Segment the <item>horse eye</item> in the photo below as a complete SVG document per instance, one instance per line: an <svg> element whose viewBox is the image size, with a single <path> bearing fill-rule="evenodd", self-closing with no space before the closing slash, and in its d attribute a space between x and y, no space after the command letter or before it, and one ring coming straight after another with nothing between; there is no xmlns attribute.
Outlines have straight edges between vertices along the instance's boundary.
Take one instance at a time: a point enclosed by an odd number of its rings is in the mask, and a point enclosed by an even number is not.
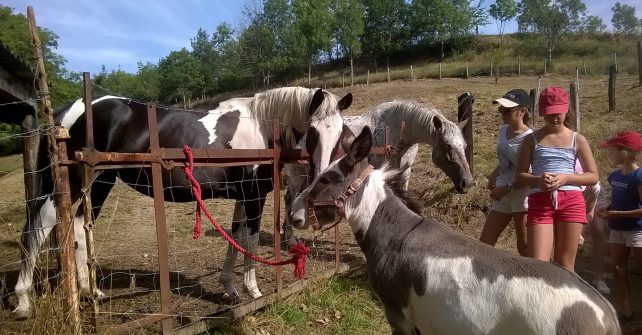
<svg viewBox="0 0 642 335"><path fill-rule="evenodd" d="M329 184L330 182L330 180L325 176L324 176L320 178L318 182L320 184Z"/></svg>

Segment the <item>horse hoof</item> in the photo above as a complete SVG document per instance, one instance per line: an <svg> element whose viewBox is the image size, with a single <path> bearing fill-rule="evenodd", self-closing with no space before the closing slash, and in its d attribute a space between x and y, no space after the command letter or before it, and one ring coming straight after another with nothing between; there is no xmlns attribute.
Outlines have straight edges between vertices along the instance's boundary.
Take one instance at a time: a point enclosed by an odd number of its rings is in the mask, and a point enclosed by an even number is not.
<svg viewBox="0 0 642 335"><path fill-rule="evenodd" d="M254 299L260 298L262 295L262 293L257 289L259 288L255 288L249 289L251 288L244 287L245 294L246 293L247 293Z"/></svg>
<svg viewBox="0 0 642 335"><path fill-rule="evenodd" d="M239 299L240 297L237 291L234 288L234 291L230 292L226 292L222 294L221 298L225 301L236 299Z"/></svg>
<svg viewBox="0 0 642 335"><path fill-rule="evenodd" d="M31 317L31 313L30 309L21 309L17 308L12 312L16 320L25 320Z"/></svg>

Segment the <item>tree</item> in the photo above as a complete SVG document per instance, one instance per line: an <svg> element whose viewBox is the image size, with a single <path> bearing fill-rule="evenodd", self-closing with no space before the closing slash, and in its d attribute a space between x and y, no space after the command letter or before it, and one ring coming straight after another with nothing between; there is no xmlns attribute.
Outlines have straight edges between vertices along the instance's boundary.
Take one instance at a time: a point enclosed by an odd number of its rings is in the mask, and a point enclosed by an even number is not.
<svg viewBox="0 0 642 335"><path fill-rule="evenodd" d="M173 51L166 57L160 60L158 65L161 79L160 84L160 94L164 97L166 102L171 102L181 97L185 106L186 99L192 99L195 93L200 93L203 86L203 79L199 68L199 64L195 57L184 47L179 51Z"/></svg>
<svg viewBox="0 0 642 335"><path fill-rule="evenodd" d="M613 25L615 32L630 35L634 35L640 31L640 21L636 18L635 13L635 7L625 4L621 4L617 1L611 9L613 14L611 21Z"/></svg>
<svg viewBox="0 0 642 335"><path fill-rule="evenodd" d="M316 63L319 52L329 50L331 46L331 34L330 27L331 17L329 7L329 0L292 0L292 11L294 15L293 30L299 45L298 52L302 57L308 66L308 81L310 81L312 66Z"/></svg>
<svg viewBox="0 0 642 335"><path fill-rule="evenodd" d="M436 42L440 44L440 58L442 61L445 57L444 46L445 42L457 37L469 34L473 26L473 10L468 0L413 0L410 6L412 14L411 21L413 37L417 37L424 42Z"/></svg>
<svg viewBox="0 0 642 335"><path fill-rule="evenodd" d="M510 21L517 16L518 8L517 4L515 0L496 0L496 2L490 5L489 12L490 16L495 20L497 25L501 43L503 43L503 35L505 27L506 22Z"/></svg>
<svg viewBox="0 0 642 335"><path fill-rule="evenodd" d="M405 0L364 0L365 10L365 25L362 45L367 47L366 52L375 59L382 56L386 56L386 66L389 66L389 58L390 54L401 49L406 43L408 39L408 26L406 25L407 7Z"/></svg>
<svg viewBox="0 0 642 335"><path fill-rule="evenodd" d="M601 33L605 31L606 30L606 26L603 22L603 21L600 17L594 16L592 16L592 15L585 18L583 26L581 29L582 32L589 33Z"/></svg>
<svg viewBox="0 0 642 335"><path fill-rule="evenodd" d="M209 35L206 30L199 28L195 37L190 40L192 48L192 54L199 64L198 68L203 79L203 90L202 94L211 93L215 86L214 83L215 73L214 75L216 59L216 53Z"/></svg>
<svg viewBox="0 0 642 335"><path fill-rule="evenodd" d="M351 72L353 74L353 59L361 54L361 37L364 31L364 7L360 0L333 0L333 6L334 26L332 30L335 32L337 44L343 48L344 54L348 56L350 62Z"/></svg>
<svg viewBox="0 0 642 335"><path fill-rule="evenodd" d="M535 38L535 42L545 49L549 60L552 60L552 53L560 43L569 33L579 31L582 27L582 21L586 16L586 5L580 0L523 0L519 6L518 25L519 32L532 33Z"/></svg>
<svg viewBox="0 0 642 335"><path fill-rule="evenodd" d="M471 1L472 16L471 27L475 27L475 34L479 36L479 26L485 26L489 24L488 18L489 14L484 5L485 0L478 0L477 4L473 7Z"/></svg>

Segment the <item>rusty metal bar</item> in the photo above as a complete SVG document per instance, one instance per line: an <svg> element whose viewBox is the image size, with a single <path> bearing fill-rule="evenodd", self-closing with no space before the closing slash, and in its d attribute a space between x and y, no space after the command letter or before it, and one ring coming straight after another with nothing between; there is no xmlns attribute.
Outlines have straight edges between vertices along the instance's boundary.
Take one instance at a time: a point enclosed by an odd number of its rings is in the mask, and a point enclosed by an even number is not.
<svg viewBox="0 0 642 335"><path fill-rule="evenodd" d="M80 304L77 286L77 276L75 258L74 238L75 237L71 211L72 207L71 192L69 182L69 170L67 166L58 166L58 180L56 180L56 190L58 190L55 195L57 208L58 223L56 226L56 236L59 246L59 253L60 265L62 270L61 277L61 282L63 297L68 305L69 311L69 315L72 321L75 334L80 334L81 330L80 315ZM57 141L58 157L66 160L67 154L66 141L70 138L68 130L64 128L56 128L55 137Z"/></svg>
<svg viewBox="0 0 642 335"><path fill-rule="evenodd" d="M91 81L89 72L83 72L83 95L85 108L86 130L86 148L91 149L95 148L94 147L93 117L92 100Z"/></svg>
<svg viewBox="0 0 642 335"><path fill-rule="evenodd" d="M92 323L97 330L97 316L99 312L99 306L97 298L93 293L97 292L96 259L93 232L93 208L91 198L91 186L94 180L95 172L93 168L87 164L83 164L82 168L83 172L82 183L82 202L84 217L84 223L83 228L85 232L86 248L88 257L87 261L89 269L89 277L90 297L93 313ZM85 148L90 150L94 148L93 119L91 80L89 72L83 72L83 96L85 108L86 126L86 139Z"/></svg>
<svg viewBox="0 0 642 335"><path fill-rule="evenodd" d="M274 239L275 259L277 262L281 261L281 247L280 224L280 196L281 180L280 175L281 171L280 167L281 167L280 157L281 149L280 126L278 120L273 120L273 130L274 136L273 141L274 145L273 170L273 187L274 209L274 230L273 235ZM283 279L283 270L282 266L276 266L276 290L277 294L282 293Z"/></svg>
<svg viewBox="0 0 642 335"><path fill-rule="evenodd" d="M160 279L161 301L161 314L168 316L161 321L162 334L169 334L172 332L171 305L171 297L169 273L169 251L164 202L162 178L162 171L160 162L152 162L152 183L155 212L158 249ZM150 150L153 155L160 155L160 150L157 125L156 105L147 102L147 107L149 130Z"/></svg>

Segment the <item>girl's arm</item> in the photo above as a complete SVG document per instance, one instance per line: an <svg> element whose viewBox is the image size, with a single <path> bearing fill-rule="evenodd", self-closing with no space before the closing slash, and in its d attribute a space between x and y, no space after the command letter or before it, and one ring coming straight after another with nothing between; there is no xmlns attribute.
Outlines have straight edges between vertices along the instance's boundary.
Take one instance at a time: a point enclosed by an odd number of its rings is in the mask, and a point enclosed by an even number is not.
<svg viewBox="0 0 642 335"><path fill-rule="evenodd" d="M497 166L491 173L487 178L488 178L488 182L487 187L490 191L491 190L495 188L496 180L499 174L499 166Z"/></svg>
<svg viewBox="0 0 642 335"><path fill-rule="evenodd" d="M584 172L581 174L572 174L558 175L562 178L561 185L571 184L581 186L591 186L596 184L599 179L598 170L588 142L584 136L577 134L576 137L577 152L578 158L582 166Z"/></svg>
<svg viewBox="0 0 642 335"><path fill-rule="evenodd" d="M535 186L539 185L540 181L540 177L532 175L529 171L530 166L532 161L532 155L534 147L534 143L533 136L527 136L523 141L519 149L519 154L516 169L516 173L515 180L518 185L523 186Z"/></svg>

